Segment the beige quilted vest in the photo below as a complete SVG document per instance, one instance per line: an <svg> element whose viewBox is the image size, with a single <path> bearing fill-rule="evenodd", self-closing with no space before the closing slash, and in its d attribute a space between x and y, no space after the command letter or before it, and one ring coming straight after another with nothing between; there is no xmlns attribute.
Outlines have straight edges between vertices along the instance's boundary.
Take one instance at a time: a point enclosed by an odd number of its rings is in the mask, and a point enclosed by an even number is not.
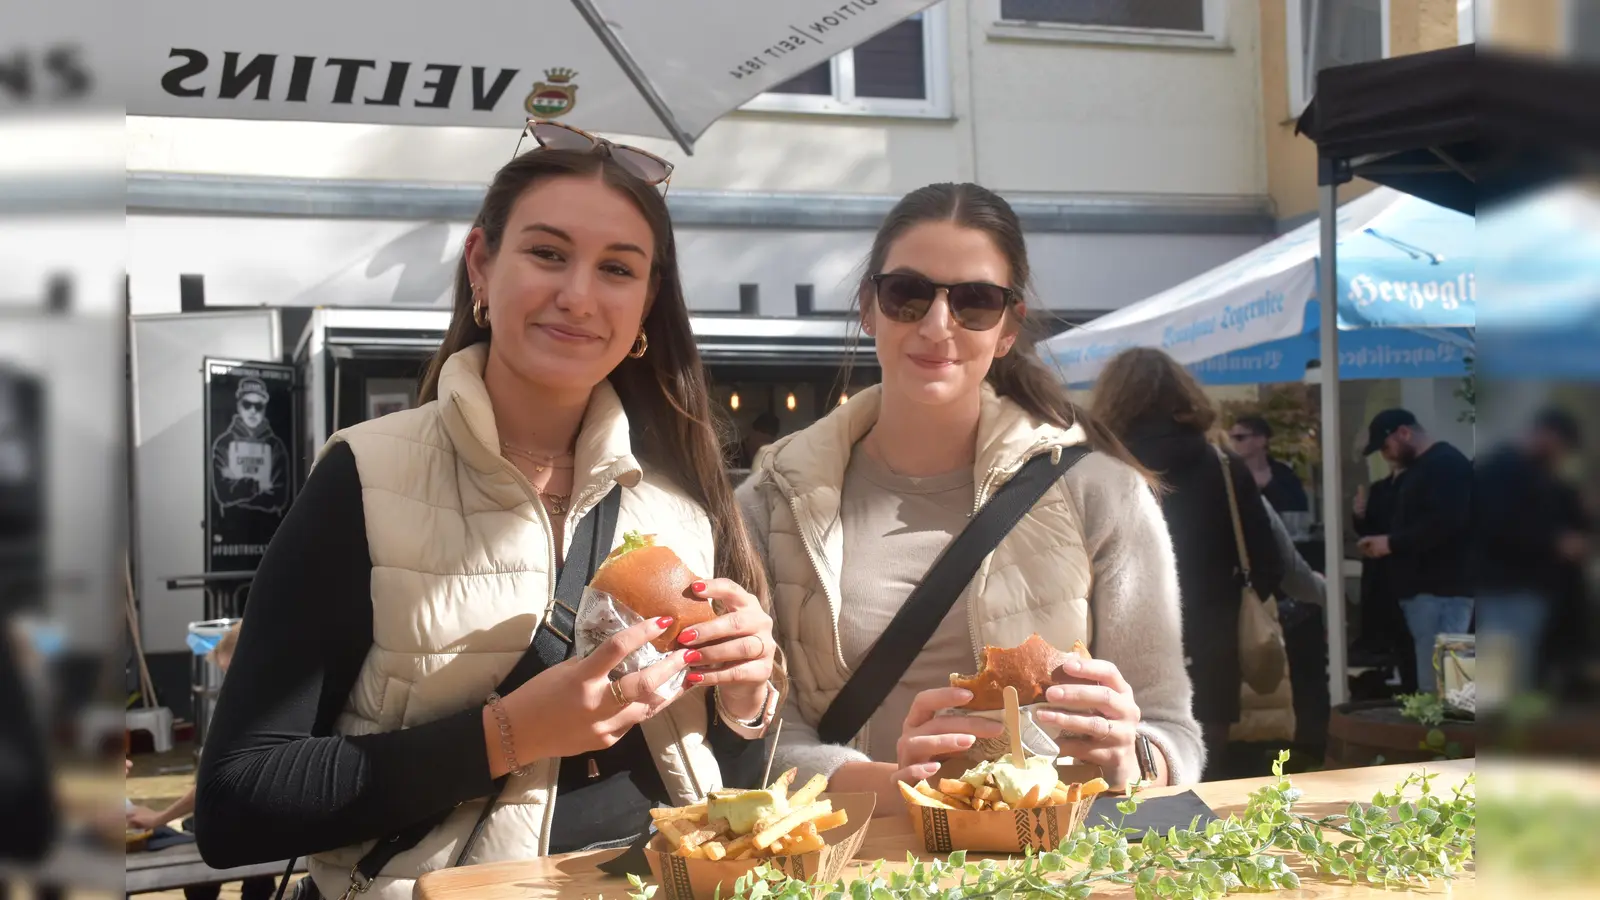
<svg viewBox="0 0 1600 900"><path fill-rule="evenodd" d="M765 448L744 491L754 488L760 498L751 527L766 539L773 584L775 630L788 662L791 691L806 721L815 724L851 675L841 655L837 624L851 599L840 595L840 565L843 555L839 494L852 449L877 420L881 399L879 386L859 393L824 419ZM982 646L1015 646L1036 632L1056 647L1070 648L1075 640L1089 640L1092 567L1083 545L1080 511L1058 481L985 561L964 593L976 668ZM975 511L1032 457L1084 442L1082 429L1037 424L1023 409L984 386L975 463Z"/></svg>
<svg viewBox="0 0 1600 900"><path fill-rule="evenodd" d="M500 455L496 427L482 376L488 345L479 344L452 355L441 372L438 401L342 430L330 439L349 444L359 469L372 566L373 644L335 728L342 734L365 734L416 726L481 704L526 650L553 596L554 554L546 515L527 480ZM713 537L706 513L675 487L643 470L631 453L626 416L614 391L604 382L594 392L578 437L571 521L593 507L617 482L623 486L615 543L630 529L655 534L697 572L713 572ZM642 726L666 787L677 802L688 803L721 786L718 767L704 738L707 722L705 690L696 689ZM546 760L509 782L477 845L470 863L530 858L547 852L555 760ZM417 846L388 863L364 900L411 898L413 881L422 873L449 866L483 806L481 801L464 804ZM309 867L325 897L339 897L349 884L349 871L372 843L316 855Z"/></svg>

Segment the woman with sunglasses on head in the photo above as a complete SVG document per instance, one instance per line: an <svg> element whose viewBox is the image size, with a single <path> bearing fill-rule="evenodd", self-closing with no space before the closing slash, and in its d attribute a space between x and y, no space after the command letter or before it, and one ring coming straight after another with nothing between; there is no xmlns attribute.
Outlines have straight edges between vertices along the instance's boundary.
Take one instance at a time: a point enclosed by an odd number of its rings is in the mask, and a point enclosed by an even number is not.
<svg viewBox="0 0 1600 900"><path fill-rule="evenodd" d="M885 813L903 807L895 783L931 777L943 760L1003 731L996 721L938 714L973 698L949 685L950 674L976 672L984 646L1015 647L1035 633L1063 651L1082 639L1096 658L1068 671L1084 683L1051 686L1040 722L1059 731L1061 754L1098 765L1114 785L1145 778L1160 784L1193 781L1203 765L1198 726L1190 715L1172 551L1151 486L1117 441L1080 411L1037 357L1027 325L1028 260L1019 221L1005 200L974 184L937 184L917 190L900 201L878 232L859 291L861 326L874 339L883 384L858 393L818 423L769 447L737 494L769 564L777 631L793 684L777 764L830 775L832 790L875 790ZM1000 542L959 595L903 676L853 738L829 743L817 733L820 721L926 572L980 508L1034 457L1064 453L1083 444L1091 448Z"/></svg>
<svg viewBox="0 0 1600 900"><path fill-rule="evenodd" d="M648 828L652 805L687 803L726 783L749 784L760 777L764 731L778 709L783 674L775 669L763 569L744 530L725 473L681 286L670 219L658 186L671 170L665 161L561 127L534 125L541 148L512 159L492 182L458 263L452 323L423 380L421 406L342 430L330 440L258 569L238 650L204 748L196 809L201 852L219 869L312 853L310 875L327 898L371 878L363 897L409 897L418 874L460 862L477 863L626 843ZM573 638L559 626L558 569L589 565L630 531L654 535L706 579L690 590L722 614L684 632L663 661L611 681L613 667L673 625L657 618L628 627L583 659L568 655L501 696L494 692L528 650ZM573 537L607 503L615 525L613 541L579 559ZM372 842L406 832L415 845L368 872Z"/></svg>

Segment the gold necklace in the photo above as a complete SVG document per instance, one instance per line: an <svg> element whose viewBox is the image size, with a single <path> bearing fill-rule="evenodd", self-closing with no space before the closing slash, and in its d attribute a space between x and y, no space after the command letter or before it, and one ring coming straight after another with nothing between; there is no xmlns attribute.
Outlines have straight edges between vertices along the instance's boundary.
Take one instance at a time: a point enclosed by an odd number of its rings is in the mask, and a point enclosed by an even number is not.
<svg viewBox="0 0 1600 900"><path fill-rule="evenodd" d="M558 465L555 460L564 459L570 457L572 453L565 453L553 455L539 454L529 450L514 446L502 441L501 445L502 449L522 457L533 463L535 474L540 474L549 469L574 469L575 464Z"/></svg>

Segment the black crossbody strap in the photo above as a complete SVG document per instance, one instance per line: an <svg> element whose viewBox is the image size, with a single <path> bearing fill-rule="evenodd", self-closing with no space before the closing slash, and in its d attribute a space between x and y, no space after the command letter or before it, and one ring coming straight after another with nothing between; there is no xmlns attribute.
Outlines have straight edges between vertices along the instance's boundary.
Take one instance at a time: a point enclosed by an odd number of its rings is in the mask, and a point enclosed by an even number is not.
<svg viewBox="0 0 1600 900"><path fill-rule="evenodd" d="M1059 478L1091 451L1086 445L1065 448L1054 463L1049 453L1036 456L1002 487L943 551L863 659L819 721L818 734L826 743L843 744L853 740L904 675L989 554Z"/></svg>
<svg viewBox="0 0 1600 900"><path fill-rule="evenodd" d="M614 540L622 489L616 486L575 525L565 564L559 571L552 602L528 649L496 689L497 694L507 695L543 671L562 662L572 654L575 624L585 588L609 553ZM351 884L340 900L348 900L366 891L380 871L395 857L414 847L450 816L454 809L439 812L381 840L359 860L351 873ZM458 853L454 865L460 866L472 850L510 776L499 777L479 816ZM288 872L279 888L278 900L282 900Z"/></svg>

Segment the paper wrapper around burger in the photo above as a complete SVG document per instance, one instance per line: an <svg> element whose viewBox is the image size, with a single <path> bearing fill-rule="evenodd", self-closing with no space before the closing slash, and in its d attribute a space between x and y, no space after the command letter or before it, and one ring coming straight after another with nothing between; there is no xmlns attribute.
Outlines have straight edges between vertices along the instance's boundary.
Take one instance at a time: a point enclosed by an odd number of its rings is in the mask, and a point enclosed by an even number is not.
<svg viewBox="0 0 1600 900"><path fill-rule="evenodd" d="M796 855L735 861L686 858L672 853L664 837L658 834L646 848L646 856L653 879L660 889L655 896L660 900L714 900L718 895L728 897L738 879L764 864L788 876L823 883L836 881L861 848L875 807L876 795L869 793L822 793L819 799L831 800L834 808L848 811L848 824L825 833L828 844L820 851Z"/></svg>
<svg viewBox="0 0 1600 900"><path fill-rule="evenodd" d="M1057 650L1036 635L1032 635L1016 648L985 647L985 664L978 674L970 677L952 675L951 684L973 691L974 699L964 707L941 710L941 715L979 717L1005 723L1003 688L1009 684L1019 690L1022 742L1028 756L1056 757L1059 752L1057 741L1064 734L1061 728L1038 721L1036 713L1053 708L1044 702L1046 689L1054 684L1093 683L1064 674L1059 668L1071 657L1090 658L1079 641L1070 652ZM1010 752L1009 736L1004 734L996 738L980 739L966 752L950 759L941 772L941 777L955 778L979 762L996 760ZM1071 780L1084 781L1101 775L1097 766L1074 766L1075 777ZM1074 761L1063 756L1058 762L1069 765Z"/></svg>
<svg viewBox="0 0 1600 900"><path fill-rule="evenodd" d="M676 648L679 631L713 618L716 614L711 603L694 597L688 587L697 579L670 548L655 544L652 536L630 532L625 535L623 544L613 551L584 592L575 624L574 653L584 658L613 635L648 618L671 616L675 623L664 635L634 652L610 672L613 679L642 670L666 658ZM682 691L685 672L681 672L657 690L669 700Z"/></svg>
<svg viewBox="0 0 1600 900"><path fill-rule="evenodd" d="M591 588L585 589L575 628L575 656L585 657L613 635L645 619L609 594ZM668 654L657 649L651 644L647 644L631 654L610 672L613 680L644 669L667 658ZM687 669L678 673L658 689L658 693L669 700L682 692Z"/></svg>

